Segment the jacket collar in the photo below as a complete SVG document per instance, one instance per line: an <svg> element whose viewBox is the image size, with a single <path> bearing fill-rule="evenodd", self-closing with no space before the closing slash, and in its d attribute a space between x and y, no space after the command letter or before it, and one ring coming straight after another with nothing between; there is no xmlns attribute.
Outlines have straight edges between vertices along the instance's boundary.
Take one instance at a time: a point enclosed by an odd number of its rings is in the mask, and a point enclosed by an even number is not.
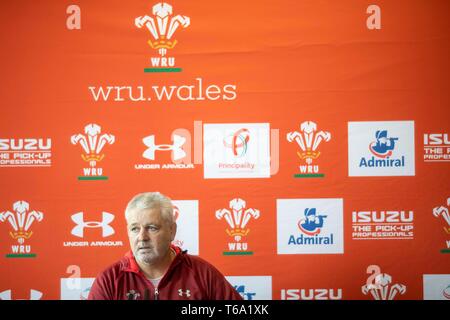
<svg viewBox="0 0 450 320"><path fill-rule="evenodd" d="M142 274L142 271L141 271L131 250L125 254L125 263L123 269L123 271L127 272L131 272L139 274ZM170 270L181 261L181 257L183 253L181 249L177 246L171 244L170 248L175 251L176 255L174 259L171 263L168 269L168 271Z"/></svg>

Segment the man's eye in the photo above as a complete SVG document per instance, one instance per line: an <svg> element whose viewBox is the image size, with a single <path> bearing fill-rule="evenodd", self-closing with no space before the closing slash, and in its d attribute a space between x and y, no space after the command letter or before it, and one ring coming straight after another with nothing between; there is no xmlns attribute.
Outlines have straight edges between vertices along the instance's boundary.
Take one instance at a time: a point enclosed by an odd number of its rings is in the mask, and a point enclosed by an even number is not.
<svg viewBox="0 0 450 320"><path fill-rule="evenodd" d="M135 227L131 228L131 231L134 232L138 232L139 230L139 228Z"/></svg>

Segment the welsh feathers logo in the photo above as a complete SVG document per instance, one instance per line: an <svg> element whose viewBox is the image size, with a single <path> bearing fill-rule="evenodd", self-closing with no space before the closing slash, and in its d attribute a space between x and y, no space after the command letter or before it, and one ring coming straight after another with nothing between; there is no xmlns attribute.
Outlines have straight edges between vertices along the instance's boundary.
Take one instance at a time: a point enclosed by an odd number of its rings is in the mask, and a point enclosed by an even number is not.
<svg viewBox="0 0 450 320"><path fill-rule="evenodd" d="M316 122L306 121L300 124L300 132L296 131L289 132L287 135L288 142L296 142L301 151L296 152L300 159L306 163L306 165L300 165L299 168L300 174L295 174L294 177L299 178L320 177L324 177L325 174L319 173L319 167L317 164L313 165L313 162L318 159L321 153L318 149L321 143L330 141L331 137L330 133L326 131L318 131Z"/></svg>
<svg viewBox="0 0 450 320"><path fill-rule="evenodd" d="M250 230L247 226L251 219L258 219L260 216L260 210L252 208L247 208L246 202L242 199L236 198L230 201L229 205L229 209L225 208L216 210L216 218L220 220L225 220L230 228L226 228L226 233L235 240L228 243L228 251L223 252L224 255L251 255L254 253L248 250L248 243L244 241Z"/></svg>
<svg viewBox="0 0 450 320"><path fill-rule="evenodd" d="M449 211L450 205L450 196L447 200L446 206L440 206L433 208L433 215L437 218L442 217L442 218L445 222L445 224L443 228L447 238L449 238L450 234L450 215ZM446 247L447 248L441 249L441 253L450 253L450 240L446 240Z"/></svg>
<svg viewBox="0 0 450 320"><path fill-rule="evenodd" d="M180 28L187 28L190 24L190 18L183 15L173 15L173 11L172 6L167 3L159 2L152 7L152 16L145 15L135 18L135 26L141 29L145 26L150 33L151 38L148 42L149 46L158 52L159 56L151 57L151 68L145 68L143 72L179 72L183 69L175 67L175 57L171 57L167 56L169 50L172 50L178 42L174 37L175 32Z"/></svg>
<svg viewBox="0 0 450 320"><path fill-rule="evenodd" d="M79 144L84 152L81 157L85 162L89 164L90 168L83 168L83 176L78 177L79 180L106 180L109 178L103 175L103 168L96 166L103 160L105 156L102 152L106 144L112 145L115 141L115 135L104 133L102 135L101 127L96 124L87 124L84 129L84 134L82 133L75 134L71 136L71 143L75 145Z"/></svg>
<svg viewBox="0 0 450 320"><path fill-rule="evenodd" d="M31 238L33 234L31 227L35 221L39 222L43 220L44 215L41 211L30 210L30 206L28 202L22 200L14 203L13 206L13 212L10 211L0 212L0 222L9 222L12 229L9 234L12 238L18 242L18 245L11 245L11 254L6 255L7 258L16 258L20 257L33 258L37 255L31 252L31 245L25 245L25 241Z"/></svg>
<svg viewBox="0 0 450 320"><path fill-rule="evenodd" d="M398 283L394 283L391 275L384 273L375 273L370 276L367 280L366 284L362 286L362 293L365 295L370 295L376 300L393 300L399 295L405 294L406 290L406 286Z"/></svg>

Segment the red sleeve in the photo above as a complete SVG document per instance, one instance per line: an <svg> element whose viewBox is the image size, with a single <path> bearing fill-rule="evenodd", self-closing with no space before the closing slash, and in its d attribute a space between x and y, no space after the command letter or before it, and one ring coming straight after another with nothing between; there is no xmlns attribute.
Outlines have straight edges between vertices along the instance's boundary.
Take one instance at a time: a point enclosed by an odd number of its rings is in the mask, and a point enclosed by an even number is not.
<svg viewBox="0 0 450 320"><path fill-rule="evenodd" d="M88 296L88 300L113 300L114 298L113 291L114 293L114 282L112 277L108 276L108 272L106 270L100 274L95 280L92 286Z"/></svg>
<svg viewBox="0 0 450 320"><path fill-rule="evenodd" d="M244 300L241 296L235 289L226 279L220 271L211 264L207 263L208 267L207 271L208 277L207 276L208 282L208 295L210 300Z"/></svg>

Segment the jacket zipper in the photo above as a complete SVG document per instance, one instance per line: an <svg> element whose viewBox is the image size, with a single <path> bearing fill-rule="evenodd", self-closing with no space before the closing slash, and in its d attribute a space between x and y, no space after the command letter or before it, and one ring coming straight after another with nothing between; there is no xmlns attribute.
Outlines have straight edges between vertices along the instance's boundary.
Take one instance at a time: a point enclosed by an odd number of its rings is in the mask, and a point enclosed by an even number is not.
<svg viewBox="0 0 450 320"><path fill-rule="evenodd" d="M155 288L154 295L155 295L155 299L153 300L158 300L158 297L159 293L158 288Z"/></svg>

